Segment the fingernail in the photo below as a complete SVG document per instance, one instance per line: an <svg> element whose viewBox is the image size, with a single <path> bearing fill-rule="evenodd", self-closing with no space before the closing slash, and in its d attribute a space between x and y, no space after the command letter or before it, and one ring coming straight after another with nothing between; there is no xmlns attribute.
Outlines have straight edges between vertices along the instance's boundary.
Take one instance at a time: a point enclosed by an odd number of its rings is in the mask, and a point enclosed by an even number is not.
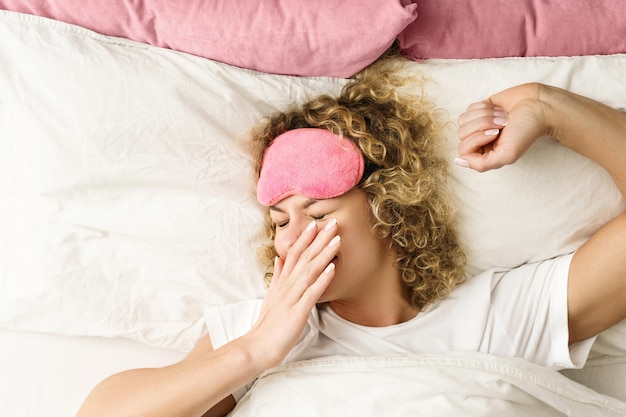
<svg viewBox="0 0 626 417"><path fill-rule="evenodd" d="M335 246L340 240L340 236L338 235L337 235L329 242L328 246L331 247Z"/></svg>
<svg viewBox="0 0 626 417"><path fill-rule="evenodd" d="M335 218L331 218L324 228L324 230L329 230L336 224L336 220Z"/></svg>
<svg viewBox="0 0 626 417"><path fill-rule="evenodd" d="M493 121L495 125L506 126L508 122L508 121L506 117L494 117Z"/></svg>
<svg viewBox="0 0 626 417"><path fill-rule="evenodd" d="M455 164L461 167L465 168L469 168L469 163L467 160L460 158L455 158L454 161Z"/></svg>
<svg viewBox="0 0 626 417"><path fill-rule="evenodd" d="M333 264L332 262L328 264L324 271L324 273L330 273L335 267L334 262Z"/></svg>
<svg viewBox="0 0 626 417"><path fill-rule="evenodd" d="M312 221L307 227L305 231L307 231L307 232L312 230L316 225L316 221Z"/></svg>
<svg viewBox="0 0 626 417"><path fill-rule="evenodd" d="M507 117L507 113L503 111L499 110L497 110L493 112L494 117L501 117L505 118Z"/></svg>
<svg viewBox="0 0 626 417"><path fill-rule="evenodd" d="M498 129L487 129L489 130L485 130L484 133L487 136L494 136L499 134L500 130Z"/></svg>

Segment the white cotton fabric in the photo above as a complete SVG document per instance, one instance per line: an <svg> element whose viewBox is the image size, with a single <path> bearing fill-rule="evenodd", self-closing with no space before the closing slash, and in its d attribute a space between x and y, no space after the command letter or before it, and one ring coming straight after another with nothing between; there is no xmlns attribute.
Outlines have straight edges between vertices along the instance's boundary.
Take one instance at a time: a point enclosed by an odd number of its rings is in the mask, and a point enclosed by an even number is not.
<svg viewBox="0 0 626 417"><path fill-rule="evenodd" d="M313 311L300 341L286 358L285 363L330 356L371 356L391 354L430 353L454 351L466 351L487 353L509 357L520 357L537 364L555 369L583 367L595 337L568 347L567 296L567 279L572 254L555 259L528 265L509 271L494 270L483 273L457 288L445 299L420 312L415 318L400 324L384 327L370 327L354 324L340 317L327 305L322 305ZM205 314L209 333L216 348L246 333L257 320L263 300L249 300L226 306L206 309ZM235 396L240 396L243 391L238 391Z"/></svg>
<svg viewBox="0 0 626 417"><path fill-rule="evenodd" d="M519 417L611 417L626 416L626 403L599 394L562 376L553 370L516 358L505 358L473 352L447 352L440 354L427 354L375 357L336 357L296 362L277 367L260 376L254 387L238 404L232 413L233 417L285 416L322 417L328 416L359 417L400 416L423 417L473 417L496 416Z"/></svg>

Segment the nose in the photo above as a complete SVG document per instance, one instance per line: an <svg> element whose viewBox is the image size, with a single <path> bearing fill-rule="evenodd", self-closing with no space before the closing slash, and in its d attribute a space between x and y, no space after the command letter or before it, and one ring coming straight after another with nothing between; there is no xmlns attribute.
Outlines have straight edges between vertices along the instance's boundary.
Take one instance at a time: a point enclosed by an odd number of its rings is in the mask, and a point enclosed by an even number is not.
<svg viewBox="0 0 626 417"><path fill-rule="evenodd" d="M296 220L292 219L286 228L277 230L274 243L277 253L282 259L286 258L287 253L303 232L310 223L310 220L305 218Z"/></svg>

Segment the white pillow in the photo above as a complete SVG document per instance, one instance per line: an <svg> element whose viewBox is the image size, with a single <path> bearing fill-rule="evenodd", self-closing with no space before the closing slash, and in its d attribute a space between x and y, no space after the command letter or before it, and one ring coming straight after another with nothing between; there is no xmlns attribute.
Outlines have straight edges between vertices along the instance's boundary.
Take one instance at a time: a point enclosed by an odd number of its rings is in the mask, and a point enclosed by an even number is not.
<svg viewBox="0 0 626 417"><path fill-rule="evenodd" d="M100 35L68 24L0 11L0 203L0 328L70 334L128 337L152 345L188 351L203 332L202 307L263 296L262 275L254 254L260 240L262 212L254 197L251 162L239 140L261 115L323 92L338 93L345 79L286 77L243 70L185 54ZM453 167L463 221L462 235L469 246L471 273L492 266L514 266L526 261L550 257L575 249L594 229L624 206L608 176L598 167L547 140L537 145L519 164L483 175ZM432 78L428 94L455 119L466 105L504 87L528 80L544 81L568 87L623 108L626 88L620 77L626 56L520 59L410 63L412 71L423 71ZM453 126L450 132L450 161L455 156L456 138Z"/></svg>
<svg viewBox="0 0 626 417"><path fill-rule="evenodd" d="M264 215L254 194L252 161L236 137L246 132L262 115L321 92L338 93L345 80L286 77L239 69L193 56L114 38L107 38L73 26L30 16L1 12L0 21L0 203L0 327L53 333L127 337L152 345L189 350L203 332L202 307L264 296L263 275L255 259Z"/></svg>

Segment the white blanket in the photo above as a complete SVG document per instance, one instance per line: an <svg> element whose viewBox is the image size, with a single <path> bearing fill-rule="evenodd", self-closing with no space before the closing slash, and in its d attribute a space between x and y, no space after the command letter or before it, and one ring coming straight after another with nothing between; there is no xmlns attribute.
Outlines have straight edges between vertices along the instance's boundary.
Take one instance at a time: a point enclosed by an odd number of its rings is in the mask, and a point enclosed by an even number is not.
<svg viewBox="0 0 626 417"><path fill-rule="evenodd" d="M248 394L241 399L232 415L237 417L254 416L306 416L310 417L333 416L378 417L382 416L467 417L477 416L536 417L540 416L605 417L626 416L626 403L599 394L552 371L519 359L500 358L476 353L460 352L455 354L438 355L371 357L339 357L298 362L275 368L262 375Z"/></svg>

